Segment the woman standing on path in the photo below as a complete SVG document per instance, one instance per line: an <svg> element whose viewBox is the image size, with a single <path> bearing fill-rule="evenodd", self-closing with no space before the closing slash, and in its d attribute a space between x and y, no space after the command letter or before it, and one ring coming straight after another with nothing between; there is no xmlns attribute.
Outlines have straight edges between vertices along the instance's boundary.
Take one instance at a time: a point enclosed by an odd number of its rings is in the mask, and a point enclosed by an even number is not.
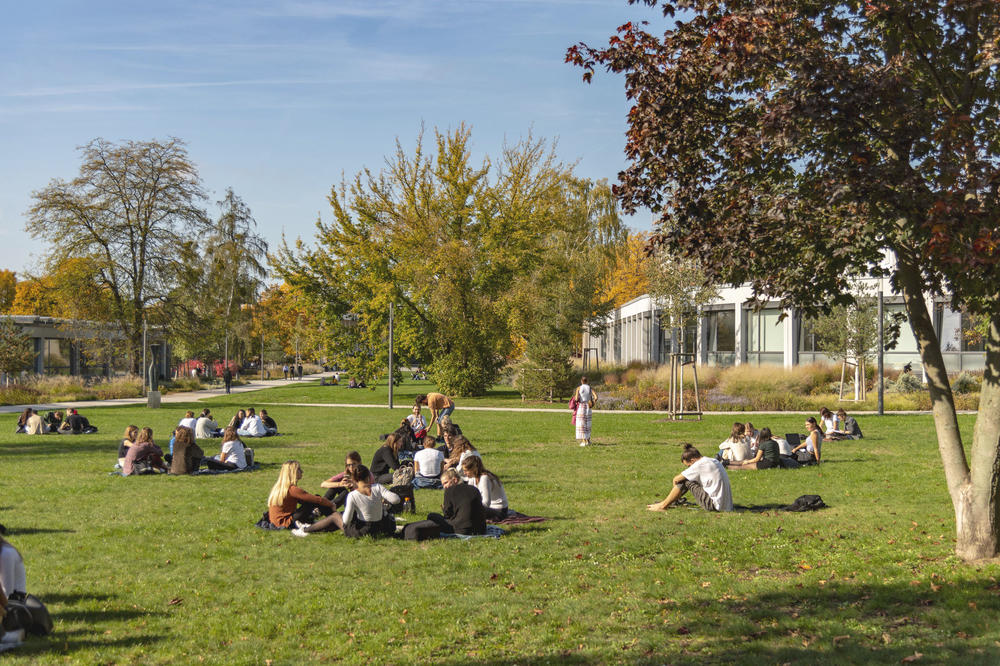
<svg viewBox="0 0 1000 666"><path fill-rule="evenodd" d="M580 447L587 446L590 444L591 430L592 407L597 398L597 394L589 385L586 377L581 377L581 382L575 391L573 397L577 401L576 418L575 424L576 432L576 439L580 441Z"/></svg>

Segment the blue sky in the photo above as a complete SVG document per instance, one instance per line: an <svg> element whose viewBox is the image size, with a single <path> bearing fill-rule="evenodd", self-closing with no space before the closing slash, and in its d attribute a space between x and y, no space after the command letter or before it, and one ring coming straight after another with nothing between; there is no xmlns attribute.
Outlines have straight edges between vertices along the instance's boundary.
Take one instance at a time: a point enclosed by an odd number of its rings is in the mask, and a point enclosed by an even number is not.
<svg viewBox="0 0 1000 666"><path fill-rule="evenodd" d="M311 239L317 215L329 219L327 196L332 185L366 167L378 170L398 139L411 147L423 123L429 130L470 124L476 151L497 154L505 139L515 141L528 133L557 140L560 160L577 163L578 176L613 179L622 167L626 104L621 77L600 74L591 85L582 84L579 69L563 63L566 47L579 41L603 45L619 24L648 18L658 30L664 22L657 12L618 0L226 0L141 2L97 0L38 0L6 3L0 30L0 268L35 271L45 245L26 238L24 217L33 193L54 178L72 179L79 167L78 147L95 138L142 140L175 136L184 140L214 201L230 185L249 205L265 238L275 247L282 235ZM649 228L648 214L630 220L634 228Z"/></svg>

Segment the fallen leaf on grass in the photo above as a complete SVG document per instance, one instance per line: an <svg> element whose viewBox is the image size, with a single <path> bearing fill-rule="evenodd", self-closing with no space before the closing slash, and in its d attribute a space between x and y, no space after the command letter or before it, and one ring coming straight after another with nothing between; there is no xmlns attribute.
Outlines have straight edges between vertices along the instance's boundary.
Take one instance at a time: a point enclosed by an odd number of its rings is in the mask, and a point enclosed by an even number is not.
<svg viewBox="0 0 1000 666"><path fill-rule="evenodd" d="M682 626L677 629L677 633L683 635L687 635L691 633L690 629L684 626Z"/></svg>
<svg viewBox="0 0 1000 666"><path fill-rule="evenodd" d="M799 565L799 568L803 570L811 570L812 568L809 564L803 563Z"/></svg>
<svg viewBox="0 0 1000 666"><path fill-rule="evenodd" d="M891 638L889 634L887 633L883 633L882 635L882 639L883 643L887 645L891 643Z"/></svg>
<svg viewBox="0 0 1000 666"><path fill-rule="evenodd" d="M704 588L711 586L711 582L709 581L705 581L701 583L701 587Z"/></svg>
<svg viewBox="0 0 1000 666"><path fill-rule="evenodd" d="M977 610L977 605L975 601L971 601L969 602L968 603L968 607L973 610Z"/></svg>
<svg viewBox="0 0 1000 666"><path fill-rule="evenodd" d="M849 635L839 635L841 636L836 636L832 639L835 646L837 646L839 643L849 639L852 637Z"/></svg>
<svg viewBox="0 0 1000 666"><path fill-rule="evenodd" d="M168 602L168 605L179 605L183 603L183 599L179 597L175 597Z"/></svg>
<svg viewBox="0 0 1000 666"><path fill-rule="evenodd" d="M495 580L498 578L498 574L496 573L492 573L489 578L491 580Z"/></svg>
<svg viewBox="0 0 1000 666"><path fill-rule="evenodd" d="M903 658L900 663L911 663L918 660L922 659L923 654L918 652L913 653L915 654Z"/></svg>
<svg viewBox="0 0 1000 666"><path fill-rule="evenodd" d="M543 610L541 609L536 608L532 611L535 616L539 615L543 613Z"/></svg>

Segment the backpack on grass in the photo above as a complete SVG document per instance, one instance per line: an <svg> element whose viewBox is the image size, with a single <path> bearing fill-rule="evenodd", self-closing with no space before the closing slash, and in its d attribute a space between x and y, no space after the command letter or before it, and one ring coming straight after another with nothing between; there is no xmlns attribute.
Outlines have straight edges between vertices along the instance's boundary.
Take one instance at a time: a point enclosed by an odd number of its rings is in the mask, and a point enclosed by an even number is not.
<svg viewBox="0 0 1000 666"><path fill-rule="evenodd" d="M53 624L50 616L44 604L35 596L21 592L13 592L8 599L7 613L3 621L3 629L7 631L22 629L29 633L41 636L52 632Z"/></svg>

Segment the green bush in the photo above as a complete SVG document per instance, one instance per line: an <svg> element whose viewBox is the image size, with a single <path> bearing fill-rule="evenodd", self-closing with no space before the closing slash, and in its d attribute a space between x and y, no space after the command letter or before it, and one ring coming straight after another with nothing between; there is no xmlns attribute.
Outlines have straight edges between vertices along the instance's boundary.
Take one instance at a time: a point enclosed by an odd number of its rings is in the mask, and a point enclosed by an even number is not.
<svg viewBox="0 0 1000 666"><path fill-rule="evenodd" d="M912 393L925 391L925 387L922 381L913 373L904 373L899 375L896 381L886 384L886 391L898 393Z"/></svg>
<svg viewBox="0 0 1000 666"><path fill-rule="evenodd" d="M952 383L952 391L957 394L968 394L980 391L981 382L980 378L968 372L961 372Z"/></svg>
<svg viewBox="0 0 1000 666"><path fill-rule="evenodd" d="M41 402L40 397L40 393L36 390L30 387L22 385L12 385L8 387L0 387L0 405L26 405Z"/></svg>

